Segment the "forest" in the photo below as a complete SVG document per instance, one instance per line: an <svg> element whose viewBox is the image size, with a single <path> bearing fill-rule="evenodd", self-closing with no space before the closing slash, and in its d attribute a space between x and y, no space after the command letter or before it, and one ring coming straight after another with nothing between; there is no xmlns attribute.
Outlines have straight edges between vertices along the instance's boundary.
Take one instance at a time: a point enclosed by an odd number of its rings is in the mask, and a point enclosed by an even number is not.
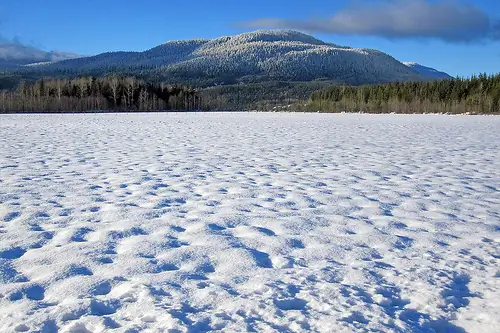
<svg viewBox="0 0 500 333"><path fill-rule="evenodd" d="M330 87L313 93L305 105L298 105L298 109L305 111L336 112L400 113L446 113L495 114L500 113L500 74L492 75L481 74L470 78L456 78L447 80L369 85L355 87L339 85Z"/></svg>
<svg viewBox="0 0 500 333"><path fill-rule="evenodd" d="M222 85L200 89L200 95L203 101L203 109L213 111L223 111L254 110L265 111L278 109L289 105L302 104L306 102L313 92L328 88L338 82L330 81L317 80L306 82L282 81L272 81L257 83L246 83Z"/></svg>
<svg viewBox="0 0 500 333"><path fill-rule="evenodd" d="M181 85L149 82L133 77L107 76L102 78L90 77L82 77L74 79L54 78L45 78L30 82L21 81L16 89L5 89L0 91L0 112L73 112L96 111L142 111L175 110L183 111L192 110L197 110L201 108L201 99L194 88Z"/></svg>
<svg viewBox="0 0 500 333"><path fill-rule="evenodd" d="M191 86L154 81L150 81L132 76L109 75L104 77L50 78L22 81L14 88L0 90L0 112L72 112L95 111L187 111L191 110L212 111L235 110L335 112L399 113L446 113L495 114L500 113L500 74L492 75L481 74L470 78L459 78L430 81L395 83L355 86L342 85L332 81L289 82L281 81L227 85L196 89Z"/></svg>

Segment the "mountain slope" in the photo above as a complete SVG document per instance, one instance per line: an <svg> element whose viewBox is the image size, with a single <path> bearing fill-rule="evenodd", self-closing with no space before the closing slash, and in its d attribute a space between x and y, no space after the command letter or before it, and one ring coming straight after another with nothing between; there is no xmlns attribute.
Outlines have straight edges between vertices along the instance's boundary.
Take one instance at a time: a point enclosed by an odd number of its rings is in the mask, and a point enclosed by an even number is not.
<svg viewBox="0 0 500 333"><path fill-rule="evenodd" d="M0 69L13 68L25 65L37 63L55 62L70 59L82 57L76 54L64 52L54 51L47 52L34 47L13 43L9 43L7 44L0 44Z"/></svg>
<svg viewBox="0 0 500 333"><path fill-rule="evenodd" d="M410 68L422 76L427 78L430 79L451 79L452 77L448 74L444 72L441 72L433 68L427 67L414 62L403 62L403 64Z"/></svg>
<svg viewBox="0 0 500 333"><path fill-rule="evenodd" d="M415 80L423 79L418 73L386 54L375 50L353 48L327 43L305 34L288 30L273 30L269 31L259 31L209 40L200 39L183 41L171 41L143 52L114 52L101 54L96 56L62 61L29 69L46 73L71 72L78 74L104 74L112 72L123 72L151 76L173 78L180 81L205 79L213 83L255 82L274 80L286 80L307 81L321 79L335 80L340 83L359 84Z"/></svg>

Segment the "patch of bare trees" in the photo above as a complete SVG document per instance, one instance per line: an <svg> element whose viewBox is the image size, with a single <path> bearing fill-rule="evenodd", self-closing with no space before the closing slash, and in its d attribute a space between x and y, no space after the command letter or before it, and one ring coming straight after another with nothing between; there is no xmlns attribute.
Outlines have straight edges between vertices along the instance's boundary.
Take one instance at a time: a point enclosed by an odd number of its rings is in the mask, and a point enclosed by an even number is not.
<svg viewBox="0 0 500 333"><path fill-rule="evenodd" d="M92 77L82 77L74 79L45 78L32 83L21 82L17 89L0 91L0 112L73 112L96 111L162 111L175 110L182 111L199 109L202 104L201 98L194 89L186 86L147 82L133 77L108 76L100 78Z"/></svg>

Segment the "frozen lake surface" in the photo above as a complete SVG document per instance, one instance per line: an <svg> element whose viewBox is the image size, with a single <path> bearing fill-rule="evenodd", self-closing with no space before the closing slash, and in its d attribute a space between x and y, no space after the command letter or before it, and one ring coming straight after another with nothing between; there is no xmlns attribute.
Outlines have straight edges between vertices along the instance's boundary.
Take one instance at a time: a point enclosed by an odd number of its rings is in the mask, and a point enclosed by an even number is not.
<svg viewBox="0 0 500 333"><path fill-rule="evenodd" d="M218 113L198 114L6 115L0 116L0 332L203 332L207 331L300 332L500 332L500 117L438 116Z"/></svg>

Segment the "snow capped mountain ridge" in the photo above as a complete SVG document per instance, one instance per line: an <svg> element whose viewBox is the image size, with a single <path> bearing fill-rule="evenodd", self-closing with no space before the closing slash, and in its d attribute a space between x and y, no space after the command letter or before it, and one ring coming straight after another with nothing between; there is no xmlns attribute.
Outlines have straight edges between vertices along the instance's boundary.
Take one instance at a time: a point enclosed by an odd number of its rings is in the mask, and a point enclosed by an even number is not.
<svg viewBox="0 0 500 333"><path fill-rule="evenodd" d="M297 31L289 30L258 30L256 31L242 34L234 36L229 36L229 41L242 44L246 43L255 42L296 42L305 44L318 45L326 45L328 44L314 37Z"/></svg>
<svg viewBox="0 0 500 333"><path fill-rule="evenodd" d="M306 34L291 30L260 30L233 36L225 36L213 39L200 39L168 41L143 52L109 52L90 57L67 60L42 66L33 66L29 68L44 73L56 74L60 71L76 75L103 74L122 72L129 74L151 75L156 77L171 78L181 82L188 79L216 82L253 82L275 80L309 81L320 79L326 79L348 84L363 84L426 79L421 74L386 54L376 50L347 47L325 42Z"/></svg>
<svg viewBox="0 0 500 333"><path fill-rule="evenodd" d="M421 75L430 79L451 79L452 77L448 74L444 72L439 71L433 68L427 67L419 64L415 62L403 62L403 64L415 71Z"/></svg>
<svg viewBox="0 0 500 333"><path fill-rule="evenodd" d="M202 38L186 40L170 40L159 46L177 43L186 43L186 44L199 42L200 43L220 44L223 43L240 44L254 42L282 42L286 41L293 42L300 42L306 44L328 45L328 43L322 41L312 36L293 30L257 30L257 31L245 33L233 36L223 36L213 39L202 39Z"/></svg>

